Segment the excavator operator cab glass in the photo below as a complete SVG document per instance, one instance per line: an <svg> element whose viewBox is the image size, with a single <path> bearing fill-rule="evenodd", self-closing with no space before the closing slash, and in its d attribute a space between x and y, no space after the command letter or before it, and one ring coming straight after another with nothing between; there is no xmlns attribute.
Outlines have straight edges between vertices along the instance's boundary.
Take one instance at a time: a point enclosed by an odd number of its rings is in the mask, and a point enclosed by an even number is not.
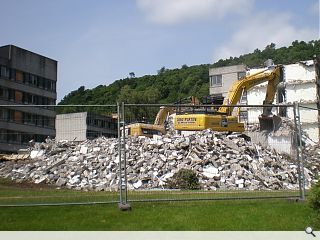
<svg viewBox="0 0 320 240"><path fill-rule="evenodd" d="M226 118L222 118L221 121L221 127L227 127L228 126L228 122Z"/></svg>

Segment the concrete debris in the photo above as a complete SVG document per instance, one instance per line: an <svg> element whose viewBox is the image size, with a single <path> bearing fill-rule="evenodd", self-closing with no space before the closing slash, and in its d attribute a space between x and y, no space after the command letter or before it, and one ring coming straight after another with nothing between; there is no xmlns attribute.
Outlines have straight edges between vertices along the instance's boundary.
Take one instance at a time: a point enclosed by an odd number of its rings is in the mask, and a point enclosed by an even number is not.
<svg viewBox="0 0 320 240"><path fill-rule="evenodd" d="M126 142L127 176L129 190L140 189L164 189L167 181L180 169L191 169L197 174L202 189L210 190L214 189L237 190L235 189L256 190L298 189L298 168L295 162L286 155L281 155L268 148L263 148L248 141L240 135L235 134L231 135L205 130L186 137L173 134L151 138L141 137L128 137ZM119 169L118 140L101 137L90 141L88 140L80 143L63 141L57 143L52 141L35 145L32 150L32 156L29 160L7 161L0 162L0 177L10 178L18 182L25 181L31 181L35 183L46 183L65 188L88 191L117 191L119 184ZM320 150L319 146L309 146L306 150L305 170L304 171L307 189L314 182L320 169Z"/></svg>
<svg viewBox="0 0 320 240"><path fill-rule="evenodd" d="M277 131L273 131L267 134L271 136L281 136L286 135L286 136L290 135L294 136L293 135L295 132L295 125L292 119L281 117L281 124L278 130ZM302 140L308 145L314 145L317 144L313 141L311 139L306 131L302 130L301 135L302 133ZM260 132L259 128L259 123L257 123L249 126L247 131L250 132Z"/></svg>
<svg viewBox="0 0 320 240"><path fill-rule="evenodd" d="M275 132L271 132L270 134L279 134L284 133L293 132L295 128L293 120L288 118L282 117L281 118L281 125L279 129ZM261 131L259 130L260 126L259 123L254 123L256 124L249 125L247 130L251 132L257 131Z"/></svg>

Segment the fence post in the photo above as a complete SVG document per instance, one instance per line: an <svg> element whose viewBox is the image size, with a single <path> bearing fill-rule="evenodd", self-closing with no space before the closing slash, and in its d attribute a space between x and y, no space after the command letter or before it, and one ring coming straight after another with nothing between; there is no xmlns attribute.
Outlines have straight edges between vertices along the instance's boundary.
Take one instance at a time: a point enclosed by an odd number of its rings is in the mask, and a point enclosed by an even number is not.
<svg viewBox="0 0 320 240"><path fill-rule="evenodd" d="M125 118L125 105L123 101L122 104L122 111L123 129L123 166L124 182L125 198L124 200L125 204L128 204L128 202L127 195L128 197L127 188L127 171L126 154L126 136L125 125L126 127Z"/></svg>
<svg viewBox="0 0 320 240"><path fill-rule="evenodd" d="M301 170L302 170L301 174L302 180L301 178L302 184L302 200L305 200L305 182L304 165L304 158L302 142L302 131L301 126L300 109L300 105L301 104L297 103L297 107L298 125L299 138L300 154L300 162Z"/></svg>
<svg viewBox="0 0 320 240"><path fill-rule="evenodd" d="M118 136L119 158L119 187L120 185L119 193L119 202L118 206L120 210L131 210L131 207L127 200L127 181L126 160L126 149L125 118L125 105L123 101L121 105L121 111L120 109L120 105L119 103L117 104L118 108Z"/></svg>
<svg viewBox="0 0 320 240"><path fill-rule="evenodd" d="M296 154L298 165L298 174L299 182L300 198L301 200L305 200L305 192L304 173L303 159L302 148L302 136L301 129L300 116L299 105L298 103L294 103L293 109L294 113L294 123L295 127L294 131L296 146Z"/></svg>
<svg viewBox="0 0 320 240"><path fill-rule="evenodd" d="M121 149L121 119L120 121L121 116L120 109L120 105L118 101L117 103L117 111L118 129L118 150L119 168L119 200L119 204L122 204L122 177L121 154L122 156Z"/></svg>

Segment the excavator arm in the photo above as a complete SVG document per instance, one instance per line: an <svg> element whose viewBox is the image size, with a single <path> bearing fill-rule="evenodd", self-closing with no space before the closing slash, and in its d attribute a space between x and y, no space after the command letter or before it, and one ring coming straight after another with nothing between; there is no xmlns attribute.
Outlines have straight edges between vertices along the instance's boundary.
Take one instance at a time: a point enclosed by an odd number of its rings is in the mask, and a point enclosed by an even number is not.
<svg viewBox="0 0 320 240"><path fill-rule="evenodd" d="M281 118L277 116L272 114L272 107L268 106L263 107L263 114L259 116L260 130L264 130L269 131L273 130L273 131L277 130L280 126L282 122ZM279 67L274 70L275 72L275 76L273 80L268 82L265 100L263 101L263 105L270 105L273 103L277 89L277 87L282 79L282 67Z"/></svg>
<svg viewBox="0 0 320 240"><path fill-rule="evenodd" d="M279 83L281 75L281 66L277 66L272 70L267 69L251 75L247 76L236 82L232 86L229 92L227 97L224 101L223 105L236 105L241 97L243 92L248 90L257 85L268 81L266 96L263 104L272 104L276 93L277 87ZM231 115L234 107L223 106L218 109L218 113L229 115Z"/></svg>
<svg viewBox="0 0 320 240"><path fill-rule="evenodd" d="M154 122L154 125L164 125L165 122L167 118L168 114L172 114L173 113L173 109L169 107L160 107L160 108L159 112L158 112Z"/></svg>

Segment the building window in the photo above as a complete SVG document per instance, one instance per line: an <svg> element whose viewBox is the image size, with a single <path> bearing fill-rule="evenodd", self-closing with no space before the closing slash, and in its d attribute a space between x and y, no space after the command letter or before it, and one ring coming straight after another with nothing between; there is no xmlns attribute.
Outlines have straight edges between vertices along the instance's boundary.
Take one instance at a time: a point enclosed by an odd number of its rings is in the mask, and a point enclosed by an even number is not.
<svg viewBox="0 0 320 240"><path fill-rule="evenodd" d="M214 76L210 76L210 86L214 87L221 86L222 86L222 75L212 75Z"/></svg>
<svg viewBox="0 0 320 240"><path fill-rule="evenodd" d="M28 73L18 70L4 66L0 66L0 77L13 80L22 83L43 89L54 92L56 91L56 82L39 76Z"/></svg>
<svg viewBox="0 0 320 240"><path fill-rule="evenodd" d="M10 109L8 109L8 121L10 122L14 122L15 120L15 111Z"/></svg>
<svg viewBox="0 0 320 240"><path fill-rule="evenodd" d="M7 130L7 139L9 143L19 143L20 141L20 137L21 137L19 133L15 131Z"/></svg>
<svg viewBox="0 0 320 240"><path fill-rule="evenodd" d="M10 80L15 80L16 76L16 70L15 69L11 69L9 70L10 74L9 73L10 77Z"/></svg>
<svg viewBox="0 0 320 240"><path fill-rule="evenodd" d="M19 91L15 91L15 102L20 103L22 103L23 97L23 93Z"/></svg>
<svg viewBox="0 0 320 240"><path fill-rule="evenodd" d="M7 100L8 98L8 89L4 88L1 88L0 86L0 98L3 99Z"/></svg>
<svg viewBox="0 0 320 240"><path fill-rule="evenodd" d="M8 100L13 101L15 101L15 91L11 89L8 89Z"/></svg>
<svg viewBox="0 0 320 240"><path fill-rule="evenodd" d="M15 76L15 80L18 82L23 82L23 77L24 79L23 74L22 72L17 70Z"/></svg>
<svg viewBox="0 0 320 240"><path fill-rule="evenodd" d="M51 90L55 92L56 90L56 82L52 81L50 81L51 85Z"/></svg>
<svg viewBox="0 0 320 240"><path fill-rule="evenodd" d="M8 121L9 115L8 116L9 112L8 114L8 109L2 108L0 110L0 120L3 121Z"/></svg>
<svg viewBox="0 0 320 240"><path fill-rule="evenodd" d="M0 69L0 76L5 78L9 78L10 72L10 71L7 67L3 66L1 66Z"/></svg>
<svg viewBox="0 0 320 240"><path fill-rule="evenodd" d="M240 111L239 120L241 122L247 122L248 120L248 111Z"/></svg>
<svg viewBox="0 0 320 240"><path fill-rule="evenodd" d="M242 96L241 94L240 104L245 104L246 106L247 102L247 91L245 91L247 90L243 91Z"/></svg>
<svg viewBox="0 0 320 240"><path fill-rule="evenodd" d="M30 140L35 139L35 135L33 134L32 134L25 133L21 135L21 141L23 144L27 144Z"/></svg>
<svg viewBox="0 0 320 240"><path fill-rule="evenodd" d="M237 74L238 80L239 80L245 77L246 76L246 72L238 72Z"/></svg>
<svg viewBox="0 0 320 240"><path fill-rule="evenodd" d="M31 124L31 114L29 113L23 113L23 123L26 124Z"/></svg>
<svg viewBox="0 0 320 240"><path fill-rule="evenodd" d="M23 123L23 113L19 111L15 111L14 114L14 122L17 123Z"/></svg>
<svg viewBox="0 0 320 240"><path fill-rule="evenodd" d="M23 76L23 82L24 84L28 84L29 83L30 75L29 73L25 73L24 71Z"/></svg>
<svg viewBox="0 0 320 240"><path fill-rule="evenodd" d="M0 141L3 142L7 142L7 130L5 129L0 129Z"/></svg>

